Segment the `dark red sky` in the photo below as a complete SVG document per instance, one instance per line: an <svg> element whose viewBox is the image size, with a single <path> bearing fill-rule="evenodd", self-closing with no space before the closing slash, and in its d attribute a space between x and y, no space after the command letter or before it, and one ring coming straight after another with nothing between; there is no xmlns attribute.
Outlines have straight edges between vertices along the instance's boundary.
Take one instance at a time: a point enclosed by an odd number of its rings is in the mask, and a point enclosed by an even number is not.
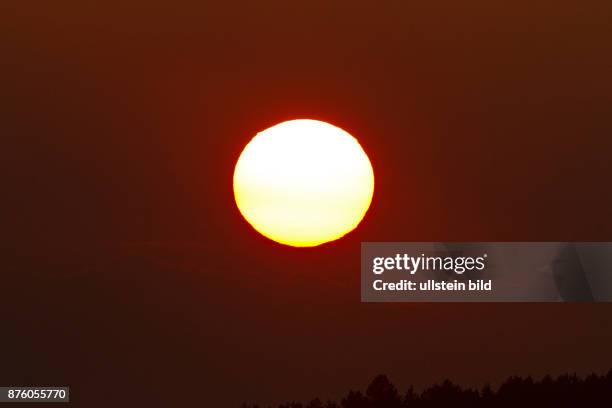
<svg viewBox="0 0 612 408"><path fill-rule="evenodd" d="M603 304L490 305L366 304L359 303L359 245L360 241L539 240L612 240L612 163L612 6L609 1L563 2L389 2L323 1L195 2L125 1L113 6L90 1L29 2L6 0L0 5L1 109L2 250L4 278L2 348L12 351L4 361L0 383L69 384L79 406L107 406L121 398L135 405L155 401L191 403L197 393L184 390L183 385L198 386L213 407L235 406L244 400L264 402L337 396L351 388L362 388L376 373L386 373L401 387L413 383L419 387L448 376L464 384L480 384L514 374L604 371L612 367L612 306ZM373 162L376 178L375 200L363 224L345 239L316 249L298 251L261 239L240 217L232 199L231 176L239 151L256 132L282 120L306 117L330 121L357 136Z"/></svg>

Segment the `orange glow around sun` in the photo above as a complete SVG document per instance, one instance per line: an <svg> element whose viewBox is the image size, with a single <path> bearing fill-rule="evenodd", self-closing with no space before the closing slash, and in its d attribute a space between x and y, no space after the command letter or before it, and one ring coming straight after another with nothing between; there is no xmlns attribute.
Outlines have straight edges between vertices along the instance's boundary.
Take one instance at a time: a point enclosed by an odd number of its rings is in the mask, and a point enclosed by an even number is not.
<svg viewBox="0 0 612 408"><path fill-rule="evenodd" d="M363 218L371 203L374 189L374 176L372 166L366 154L356 139L344 130L321 121L301 119L280 123L257 134L244 148L236 165L233 180L235 200L242 215L261 234L279 243L299 247L310 247L338 239L355 228Z"/></svg>

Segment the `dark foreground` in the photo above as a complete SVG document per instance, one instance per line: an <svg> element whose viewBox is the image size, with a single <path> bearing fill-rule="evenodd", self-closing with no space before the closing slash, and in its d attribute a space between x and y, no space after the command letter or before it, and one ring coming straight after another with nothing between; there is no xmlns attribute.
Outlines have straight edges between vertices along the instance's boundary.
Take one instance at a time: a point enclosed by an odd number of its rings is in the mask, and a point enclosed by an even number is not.
<svg viewBox="0 0 612 408"><path fill-rule="evenodd" d="M391 408L436 407L514 407L521 403L530 406L564 407L609 406L612 402L612 369L607 374L601 376L593 374L583 378L568 374L554 378L547 376L538 381L528 377L510 377L495 391L487 384L481 389L464 389L448 380L430 387L418 394L412 387L403 393L399 392L386 376L380 375L375 378L364 393L357 391L351 391L338 402L334 401L324 402L316 398L307 403L290 402L279 405L278 408ZM244 404L242 408L262 408L256 404Z"/></svg>

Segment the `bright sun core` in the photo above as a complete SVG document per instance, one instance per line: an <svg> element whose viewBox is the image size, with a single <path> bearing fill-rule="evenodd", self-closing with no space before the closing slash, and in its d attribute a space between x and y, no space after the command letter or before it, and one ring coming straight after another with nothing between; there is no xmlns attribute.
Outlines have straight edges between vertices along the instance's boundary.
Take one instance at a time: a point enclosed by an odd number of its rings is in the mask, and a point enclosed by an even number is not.
<svg viewBox="0 0 612 408"><path fill-rule="evenodd" d="M234 171L233 184L236 203L242 215L261 234L279 243L299 247L315 246L338 239L355 228L363 218L371 203L374 189L374 176L372 166L366 154L356 139L344 130L322 121L299 119L280 123L259 133L246 145L239 158Z"/></svg>

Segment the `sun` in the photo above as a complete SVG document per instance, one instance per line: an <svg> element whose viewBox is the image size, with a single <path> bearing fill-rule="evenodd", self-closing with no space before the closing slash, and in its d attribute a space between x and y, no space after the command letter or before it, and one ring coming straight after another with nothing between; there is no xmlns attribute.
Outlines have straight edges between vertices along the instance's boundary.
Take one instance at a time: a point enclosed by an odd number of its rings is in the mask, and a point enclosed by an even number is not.
<svg viewBox="0 0 612 408"><path fill-rule="evenodd" d="M339 238L356 228L365 215L371 203L374 190L374 172L368 156L355 138L345 131L326 122L304 119L283 122L258 133L245 147L236 164L233 179L234 197L239 210L249 224L264 236L282 244L298 247L316 246Z"/></svg>

